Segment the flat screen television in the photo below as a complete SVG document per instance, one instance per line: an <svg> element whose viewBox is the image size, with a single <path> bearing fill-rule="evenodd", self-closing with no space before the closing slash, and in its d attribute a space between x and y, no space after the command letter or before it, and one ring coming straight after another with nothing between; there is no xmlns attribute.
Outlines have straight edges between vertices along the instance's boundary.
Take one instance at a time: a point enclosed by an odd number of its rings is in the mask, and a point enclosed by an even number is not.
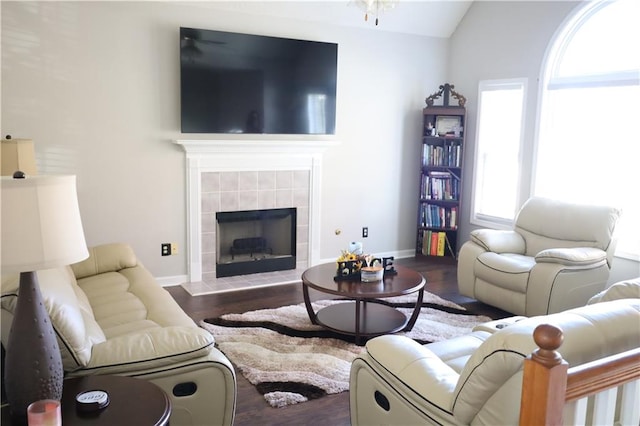
<svg viewBox="0 0 640 426"><path fill-rule="evenodd" d="M335 134L337 69L337 44L333 43L292 39L189 28L182 27L180 31L181 128L183 133L230 133L324 135Z"/></svg>

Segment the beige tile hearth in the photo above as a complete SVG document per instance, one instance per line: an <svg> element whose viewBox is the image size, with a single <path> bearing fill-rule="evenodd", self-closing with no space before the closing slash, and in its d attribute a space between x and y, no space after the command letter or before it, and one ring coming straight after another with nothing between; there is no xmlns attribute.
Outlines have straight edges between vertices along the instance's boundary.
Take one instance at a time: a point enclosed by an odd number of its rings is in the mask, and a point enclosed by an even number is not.
<svg viewBox="0 0 640 426"><path fill-rule="evenodd" d="M203 281L197 282L183 283L182 287L192 296L226 292L278 285L301 281L301 276L306 268L299 268L294 270L290 270L260 273L220 278L216 278L214 274L203 274Z"/></svg>

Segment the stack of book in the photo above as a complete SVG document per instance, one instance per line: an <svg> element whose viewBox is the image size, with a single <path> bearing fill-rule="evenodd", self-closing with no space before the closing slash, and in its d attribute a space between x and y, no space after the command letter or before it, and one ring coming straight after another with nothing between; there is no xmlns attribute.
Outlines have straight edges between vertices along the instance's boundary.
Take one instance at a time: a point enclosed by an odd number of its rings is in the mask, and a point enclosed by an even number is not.
<svg viewBox="0 0 640 426"><path fill-rule="evenodd" d="M425 144L423 146L423 166L436 166L459 167L461 166L461 145L443 145L445 146Z"/></svg>
<svg viewBox="0 0 640 426"><path fill-rule="evenodd" d="M420 207L420 222L422 227L429 227L440 228L457 229L457 212L458 208L456 206L450 207L428 204L422 204Z"/></svg>
<svg viewBox="0 0 640 426"><path fill-rule="evenodd" d="M426 199L439 200L458 200L459 195L460 179L449 171L432 171L426 175L422 175L421 188L422 197Z"/></svg>
<svg viewBox="0 0 640 426"><path fill-rule="evenodd" d="M440 256L445 256L445 249L449 250L450 254L455 257L455 254L451 246L450 242L446 233L427 230L423 230L421 245L423 255Z"/></svg>

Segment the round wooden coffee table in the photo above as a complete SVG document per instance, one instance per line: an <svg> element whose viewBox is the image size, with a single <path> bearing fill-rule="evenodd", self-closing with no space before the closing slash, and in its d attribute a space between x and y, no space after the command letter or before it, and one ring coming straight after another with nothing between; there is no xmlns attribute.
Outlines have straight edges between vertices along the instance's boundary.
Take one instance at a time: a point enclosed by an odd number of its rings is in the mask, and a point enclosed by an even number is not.
<svg viewBox="0 0 640 426"><path fill-rule="evenodd" d="M395 266L398 275L387 275L382 280L374 282L362 282L358 279L335 281L336 263L328 263L309 268L302 275L304 301L311 322L338 333L355 336L356 344L360 345L362 337L371 337L401 331L410 331L414 325L419 315L424 293L425 279L420 273L402 266ZM418 291L418 296L412 315L409 319L401 312L392 307L377 303L366 303L379 299L410 294ZM320 292L339 296L348 300L343 303L339 303L320 309L317 313L313 309L309 295L310 288Z"/></svg>

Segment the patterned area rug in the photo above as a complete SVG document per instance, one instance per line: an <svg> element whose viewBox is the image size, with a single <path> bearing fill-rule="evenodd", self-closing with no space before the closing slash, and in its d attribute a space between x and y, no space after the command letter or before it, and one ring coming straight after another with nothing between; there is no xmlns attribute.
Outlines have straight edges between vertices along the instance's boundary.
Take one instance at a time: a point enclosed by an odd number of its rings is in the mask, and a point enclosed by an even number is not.
<svg viewBox="0 0 640 426"><path fill-rule="evenodd" d="M366 348L355 345L353 337L345 336L326 330L310 322L305 306L301 304L247 312L243 314L227 314L218 318L206 319L199 324L213 334L217 346L258 390L272 407L279 407L299 403L348 390L350 365L353 359ZM398 333L422 343L444 340L468 333L475 325L492 320L488 317L472 315L461 306L425 291L420 315L411 332ZM410 317L417 295L410 295L384 299L379 302L395 307ZM313 303L314 310L337 303L344 303L344 300L321 300Z"/></svg>

